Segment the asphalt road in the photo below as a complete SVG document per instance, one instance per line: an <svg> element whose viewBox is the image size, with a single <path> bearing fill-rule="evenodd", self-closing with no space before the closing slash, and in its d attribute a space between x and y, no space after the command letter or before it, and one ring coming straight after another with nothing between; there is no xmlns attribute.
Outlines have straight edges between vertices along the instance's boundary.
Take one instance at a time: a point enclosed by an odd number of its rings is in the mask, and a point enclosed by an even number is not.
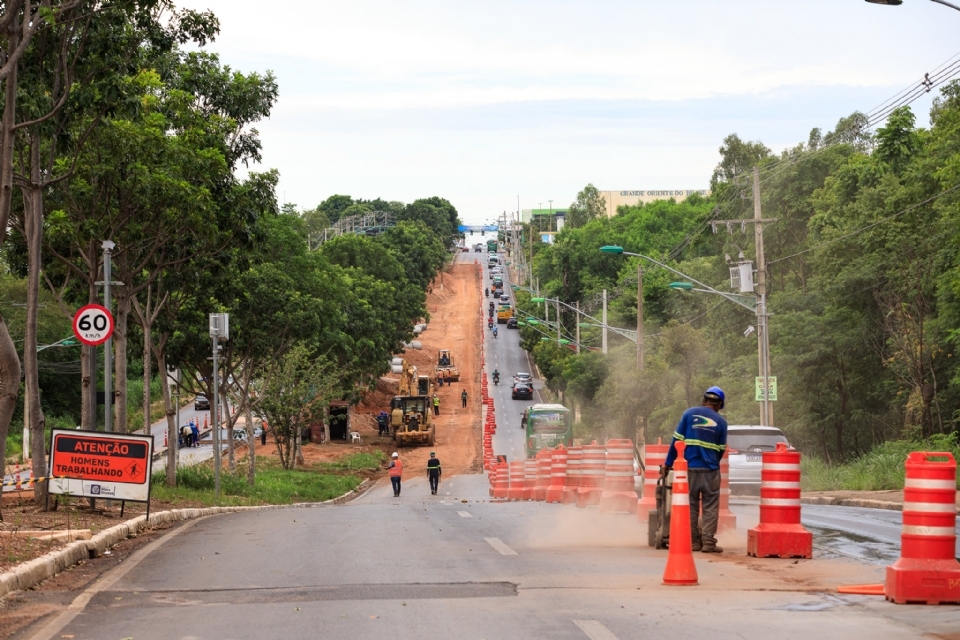
<svg viewBox="0 0 960 640"><path fill-rule="evenodd" d="M489 502L485 475L444 478L438 496L431 496L424 476L406 476L399 499L384 482L348 505L238 513L189 522L139 551L76 598L70 610L39 623L16 638L115 638L158 639L369 638L398 640L432 638L512 639L547 638L604 640L684 637L768 639L903 638L957 631L960 607L899 607L875 598L831 594L834 586L881 580L882 566L843 557L796 561L745 559L746 528L756 516L756 505L738 503L739 529L726 537L735 543L722 557L695 554L700 586L683 588L661 586L666 554L644 546L645 535L633 516L552 504ZM525 403L510 400L507 386L493 387L498 415L498 452L507 447L522 456L519 416ZM513 331L504 331L499 340L486 342L488 366L499 363L500 371L527 370Z"/></svg>

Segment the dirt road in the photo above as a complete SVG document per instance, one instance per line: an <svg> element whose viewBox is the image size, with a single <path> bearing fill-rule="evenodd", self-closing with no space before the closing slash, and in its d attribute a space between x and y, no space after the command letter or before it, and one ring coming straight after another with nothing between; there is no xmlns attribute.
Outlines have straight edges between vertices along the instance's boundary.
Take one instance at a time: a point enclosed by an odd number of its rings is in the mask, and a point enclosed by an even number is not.
<svg viewBox="0 0 960 640"><path fill-rule="evenodd" d="M399 451L407 473L418 474L424 470L431 450L436 451L446 477L466 473L479 473L481 469L480 433L481 419L480 386L480 341L482 329L479 312L482 297L480 267L471 261L455 263L441 271L428 293L427 302L430 319L426 330L418 338L422 344L422 350L409 350L402 356L422 373L431 376L431 394L436 392L440 399L440 415L432 418L436 425L436 442L434 447L418 447L406 448ZM376 392L370 395L358 406L353 424L359 426L364 441L377 442L375 421L371 417L381 410L389 410L389 399L396 393L397 380L383 377ZM460 381L437 388L435 370L439 349L450 349L460 373ZM394 451L393 441L382 437L383 446ZM467 408L462 407L461 394L466 389L468 396Z"/></svg>

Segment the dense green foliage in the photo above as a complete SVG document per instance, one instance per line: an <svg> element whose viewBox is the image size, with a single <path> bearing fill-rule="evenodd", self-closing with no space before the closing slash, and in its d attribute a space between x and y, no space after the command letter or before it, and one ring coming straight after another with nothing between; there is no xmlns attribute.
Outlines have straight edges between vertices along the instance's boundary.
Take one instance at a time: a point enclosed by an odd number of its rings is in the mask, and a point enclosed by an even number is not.
<svg viewBox="0 0 960 640"><path fill-rule="evenodd" d="M955 355L960 329L960 82L947 85L933 106L930 129L918 128L909 108L897 109L873 135L856 125L864 120L859 113L840 121L833 132L812 131L808 141L775 156L760 142L743 142L735 134L724 139L710 197L622 207L612 219L599 218L561 232L552 246L538 245L533 268L543 296L581 305L582 310L598 318L601 290L610 292L609 325L631 329L636 327L638 258L600 253L602 245L621 245L628 251L648 255L722 291L730 291L727 259L754 258L753 226L710 222L753 217L751 171L759 162L763 216L777 220L765 227L772 370L780 385L774 420L797 446L828 461L849 460L890 439L909 441L957 432L960 415L960 365ZM681 277L643 261L646 370L637 372L634 342L611 333L609 356L598 355L599 328L582 328L581 341L590 351L577 356L568 347L540 341L555 335L556 327L525 327L522 332L550 386L580 410L583 430L631 436L643 425L649 438L669 435L682 408L698 401L703 389L717 383L728 393L727 414L733 424L757 424L759 411L753 394L757 365L757 336L743 333L757 321L752 313L718 296L670 289L667 285ZM563 310L563 337L574 340L575 315ZM542 320L544 309L518 295L522 309Z"/></svg>

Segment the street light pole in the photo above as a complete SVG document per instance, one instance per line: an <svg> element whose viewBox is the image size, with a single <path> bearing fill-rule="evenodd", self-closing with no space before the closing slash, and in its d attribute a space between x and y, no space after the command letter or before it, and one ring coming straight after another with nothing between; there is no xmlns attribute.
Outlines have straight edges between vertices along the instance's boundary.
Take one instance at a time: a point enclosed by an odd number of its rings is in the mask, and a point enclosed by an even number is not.
<svg viewBox="0 0 960 640"><path fill-rule="evenodd" d="M607 290L604 288L602 296L602 322L603 326L602 331L602 353L607 355L608 351L607 315Z"/></svg>
<svg viewBox="0 0 960 640"><path fill-rule="evenodd" d="M645 351L643 331L644 331L643 290L643 278L642 261L638 263L637 271L638 283L637 295L638 297L637 320L637 366L638 370L643 371L645 367Z"/></svg>
<svg viewBox="0 0 960 640"><path fill-rule="evenodd" d="M105 425L105 432L113 432L112 415L112 403L113 343L111 335L104 344L104 381L105 411L104 415ZM102 243L103 255L103 269L104 275L103 286L104 306L109 313L111 309L111 295L112 265L111 261L112 251L115 247L115 243L105 239Z"/></svg>
<svg viewBox="0 0 960 640"><path fill-rule="evenodd" d="M761 426L773 426L772 404L769 399L770 391L770 371L769 338L767 329L766 296L766 268L763 238L763 230L759 176L759 170L756 165L753 169L753 185L755 242L757 262L757 290L758 348L763 395L762 404Z"/></svg>

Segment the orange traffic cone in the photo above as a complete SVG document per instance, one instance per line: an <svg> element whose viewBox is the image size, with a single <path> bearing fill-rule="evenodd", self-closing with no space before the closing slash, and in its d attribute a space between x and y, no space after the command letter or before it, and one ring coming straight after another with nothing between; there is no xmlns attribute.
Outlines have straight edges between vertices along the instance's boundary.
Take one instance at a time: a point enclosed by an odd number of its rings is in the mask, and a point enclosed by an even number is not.
<svg viewBox="0 0 960 640"><path fill-rule="evenodd" d="M698 576L692 553L688 479L688 466L684 456L685 443L676 442L677 457L674 466L674 476L672 494L668 559L663 576L663 585L698 585Z"/></svg>
<svg viewBox="0 0 960 640"><path fill-rule="evenodd" d="M208 427L208 420L206 416L204 418L204 425L203 427L205 431Z"/></svg>

